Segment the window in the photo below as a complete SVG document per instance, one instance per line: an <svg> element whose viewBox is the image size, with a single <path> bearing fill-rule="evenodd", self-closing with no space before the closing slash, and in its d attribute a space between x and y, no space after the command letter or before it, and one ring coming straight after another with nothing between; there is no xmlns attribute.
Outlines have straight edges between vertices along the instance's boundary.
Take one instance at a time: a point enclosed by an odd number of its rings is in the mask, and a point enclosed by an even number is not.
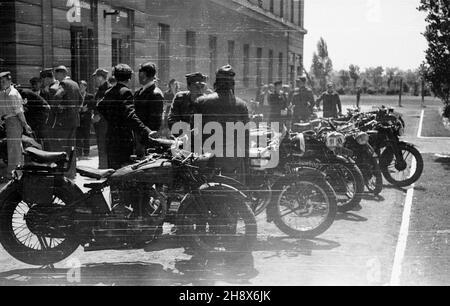
<svg viewBox="0 0 450 306"><path fill-rule="evenodd" d="M283 71L284 61L283 54L281 51L279 54L279 59L278 76L279 80L282 80L283 78Z"/></svg>
<svg viewBox="0 0 450 306"><path fill-rule="evenodd" d="M294 10L294 0L291 0L291 8L290 13L291 19L291 23L294 23L295 21L294 15L295 17Z"/></svg>
<svg viewBox="0 0 450 306"><path fill-rule="evenodd" d="M235 41L228 41L228 62L231 66L235 66L235 61L234 63L235 55Z"/></svg>
<svg viewBox="0 0 450 306"><path fill-rule="evenodd" d="M168 82L170 77L169 75L170 73L170 25L160 24L159 25L158 51L159 71L159 78L165 82Z"/></svg>
<svg viewBox="0 0 450 306"><path fill-rule="evenodd" d="M263 0L258 0L257 3L258 1L258 6L262 8L263 6Z"/></svg>
<svg viewBox="0 0 450 306"><path fill-rule="evenodd" d="M269 50L269 54L268 69L268 82L269 84L273 83L273 79L274 65L274 54L273 50Z"/></svg>
<svg viewBox="0 0 450 306"><path fill-rule="evenodd" d="M217 37L215 36L210 36L209 39L209 44L210 64L210 76L214 75L217 69Z"/></svg>
<svg viewBox="0 0 450 306"><path fill-rule="evenodd" d="M244 63L243 72L243 82L245 87L248 87L249 85L250 59L250 46L247 44L245 44L243 54L244 52L243 65Z"/></svg>
<svg viewBox="0 0 450 306"><path fill-rule="evenodd" d="M270 12L273 13L274 13L274 0L270 0Z"/></svg>
<svg viewBox="0 0 450 306"><path fill-rule="evenodd" d="M298 20L298 25L301 26L302 26L303 12L303 5L304 5L303 1L299 1L298 12L299 13Z"/></svg>
<svg viewBox="0 0 450 306"><path fill-rule="evenodd" d="M280 0L280 17L283 18L284 18L284 0Z"/></svg>
<svg viewBox="0 0 450 306"><path fill-rule="evenodd" d="M263 51L262 48L257 48L257 52L256 69L257 70L256 77L256 86L259 87L262 83L262 62L262 55Z"/></svg>
<svg viewBox="0 0 450 306"><path fill-rule="evenodd" d="M196 33L192 31L187 31L186 34L186 70L188 74L194 72L196 68Z"/></svg>

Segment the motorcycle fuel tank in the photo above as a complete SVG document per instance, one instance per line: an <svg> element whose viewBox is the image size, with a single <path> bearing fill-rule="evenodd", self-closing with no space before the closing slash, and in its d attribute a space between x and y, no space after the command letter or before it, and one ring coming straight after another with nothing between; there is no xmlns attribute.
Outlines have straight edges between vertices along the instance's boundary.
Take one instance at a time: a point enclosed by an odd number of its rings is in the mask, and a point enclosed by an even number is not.
<svg viewBox="0 0 450 306"><path fill-rule="evenodd" d="M141 166L136 169L135 166L137 165L131 165L118 170L110 179L111 183L138 182L142 182L156 184L170 184L173 180L174 176L172 163L166 159L158 159Z"/></svg>

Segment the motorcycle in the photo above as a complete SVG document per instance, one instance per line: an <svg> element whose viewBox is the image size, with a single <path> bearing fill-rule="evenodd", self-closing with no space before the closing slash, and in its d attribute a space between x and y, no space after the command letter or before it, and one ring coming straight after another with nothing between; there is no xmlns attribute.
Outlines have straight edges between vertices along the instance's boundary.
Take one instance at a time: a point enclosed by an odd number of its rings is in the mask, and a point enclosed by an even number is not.
<svg viewBox="0 0 450 306"><path fill-rule="evenodd" d="M256 239L257 231L255 216L247 204L248 200L244 194L230 185L231 179L218 175L216 170L209 167L213 157L202 157L171 149L173 141L155 140L159 147L144 160L118 170L98 170L87 168L77 168L78 174L96 181L83 185L88 191L84 193L72 182L64 177L74 153L69 158L66 153L50 153L28 147L26 153L30 161L15 171L14 178L0 193L0 243L11 256L26 264L42 266L57 263L68 257L81 245L86 251L136 249L144 247L160 238L163 233L164 221L175 222L176 233L183 247L203 256L215 253L233 256L239 256L250 251ZM107 187L111 190L110 205L102 193Z"/></svg>
<svg viewBox="0 0 450 306"><path fill-rule="evenodd" d="M239 189L244 190L251 200L253 210L257 216L266 211L268 222L272 222L283 232L291 237L306 239L312 239L322 234L329 229L334 222L337 211L336 195L332 187L326 180L325 174L315 169L309 169L298 167L296 163L297 157L303 150L297 134L292 135L285 132L274 136L270 131L271 140L267 148L254 148L253 150L247 186L241 185ZM268 164L271 159L272 154L278 154L279 162L272 166Z"/></svg>

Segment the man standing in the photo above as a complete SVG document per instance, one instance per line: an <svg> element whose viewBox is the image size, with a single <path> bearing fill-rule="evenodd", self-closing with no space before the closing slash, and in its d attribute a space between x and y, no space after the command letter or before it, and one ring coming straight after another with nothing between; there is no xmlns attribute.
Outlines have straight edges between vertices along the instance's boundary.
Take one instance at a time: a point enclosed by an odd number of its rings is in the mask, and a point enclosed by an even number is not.
<svg viewBox="0 0 450 306"><path fill-rule="evenodd" d="M23 164L22 148L22 138L23 130L25 129L27 133L31 133L32 129L28 124L24 115L23 103L22 98L17 90L12 85L12 78L10 72L2 72L0 75L0 103L2 107L0 107L0 117L4 120L6 125L7 143L8 161L7 172L5 176L8 180L12 178L12 171L16 169L17 166Z"/></svg>
<svg viewBox="0 0 450 306"><path fill-rule="evenodd" d="M282 125L287 118L287 99L282 90L282 81L277 81L274 85L274 92L270 94L269 98L270 114L270 122L278 122Z"/></svg>
<svg viewBox="0 0 450 306"><path fill-rule="evenodd" d="M40 96L36 93L30 90L18 90L24 102L24 113L27 121L34 133L37 141L42 144L44 140L45 134L46 125L48 120L50 111L50 107L48 103Z"/></svg>
<svg viewBox="0 0 450 306"><path fill-rule="evenodd" d="M43 91L41 91L41 97L46 100L50 107L49 117L46 124L43 129L44 149L48 151L56 151L55 148L56 147L53 127L55 123L56 117L56 108L57 102L55 97L57 92L59 89L59 82L55 78L54 72L52 68L47 68L40 72L41 79L43 80L44 87L45 87Z"/></svg>
<svg viewBox="0 0 450 306"><path fill-rule="evenodd" d="M342 106L341 101L339 95L334 89L334 84L332 83L328 83L327 87L327 91L322 94L316 102L316 103L319 108L321 101L323 104L323 117L326 118L335 118L342 114Z"/></svg>
<svg viewBox="0 0 450 306"><path fill-rule="evenodd" d="M315 104L314 97L312 90L306 87L306 77L303 76L297 79L297 87L294 92L290 101L293 108L293 122L298 123L301 121L308 121L313 113L313 109Z"/></svg>
<svg viewBox="0 0 450 306"><path fill-rule="evenodd" d="M133 155L134 144L133 139L133 132L138 135L145 145L149 143L149 138L157 133L144 125L136 114L133 102L133 95L129 87L133 73L132 69L127 64L119 64L114 69L113 73L118 83L106 92L104 99L99 102L97 106L98 110L108 122L108 130L106 139L108 163L108 167L112 169L119 169L131 163L130 155Z"/></svg>
<svg viewBox="0 0 450 306"><path fill-rule="evenodd" d="M248 110L245 102L235 97L235 73L229 64L219 69L216 75L216 81L214 85L216 93L200 97L195 105L195 114L202 114L203 127L211 122L217 122L222 126L223 134L223 148L216 147L214 151L223 152L223 157L217 156L215 167L222 169L225 175L233 175L237 174L240 181L245 183L246 177L246 170L248 165L249 149L249 130L237 131L238 138L235 137L235 129L231 134L227 134L227 124L231 124L235 125L241 122L244 126L249 123L250 119ZM214 135L209 135L203 134L203 144L205 144L205 140ZM231 156L229 156L231 149L234 149ZM215 152L202 152L205 153L217 153Z"/></svg>
<svg viewBox="0 0 450 306"><path fill-rule="evenodd" d="M94 110L96 106L95 100L93 95L87 92L88 85L86 81L81 81L79 86L82 99L82 105L80 111L80 126L77 130L77 155L80 157L89 157L90 153L90 147L91 129L93 114Z"/></svg>
<svg viewBox="0 0 450 306"><path fill-rule="evenodd" d="M356 95L357 101L356 107L357 105L358 110L360 110L360 106L362 91L361 87L357 87Z"/></svg>
<svg viewBox="0 0 450 306"><path fill-rule="evenodd" d="M172 79L169 83L169 89L164 94L164 111L163 116L162 131L165 136L171 135L170 134L168 119L169 113L174 99L176 95L179 91L179 83L174 79Z"/></svg>
<svg viewBox="0 0 450 306"><path fill-rule="evenodd" d="M32 77L34 78L30 79L31 91L36 94L40 96L41 95L42 85L42 81L41 79L37 77Z"/></svg>
<svg viewBox="0 0 450 306"><path fill-rule="evenodd" d="M155 85L155 79L157 72L156 65L150 62L142 65L139 70L139 83L144 86L136 92L134 98L134 102L136 114L145 126L151 129L150 130L158 132L160 131L163 117L164 105L164 96L161 90ZM146 142L141 139L139 135L136 135L136 148L137 154L140 158L145 155L145 149L144 145Z"/></svg>
<svg viewBox="0 0 450 306"><path fill-rule="evenodd" d="M107 80L109 71L99 68L94 72L93 77L95 77L95 81L98 88L95 97L96 106L94 110L94 116L93 121L96 135L98 151L99 161L99 169L107 169L108 165L106 147L106 137L108 128L106 119L100 114L97 108L97 104L103 99L107 91L112 87Z"/></svg>
<svg viewBox="0 0 450 306"><path fill-rule="evenodd" d="M76 175L76 134L77 130L80 125L80 116L79 112L82 99L80 89L77 83L72 80L68 75L68 69L64 66L55 67L55 77L60 83L60 87L55 96L57 102L56 107L56 118L53 128L53 132L56 140L56 146L55 151L63 151L73 158L69 170L65 175L70 179L75 179Z"/></svg>
<svg viewBox="0 0 450 306"><path fill-rule="evenodd" d="M207 80L207 76L198 72L186 75L188 91L178 93L175 97L168 117L169 128L174 132L172 129L175 124L179 122L183 122L191 125L191 117L193 113L194 109L194 105L197 99L205 94L206 90ZM178 136L178 131L176 131L175 136Z"/></svg>

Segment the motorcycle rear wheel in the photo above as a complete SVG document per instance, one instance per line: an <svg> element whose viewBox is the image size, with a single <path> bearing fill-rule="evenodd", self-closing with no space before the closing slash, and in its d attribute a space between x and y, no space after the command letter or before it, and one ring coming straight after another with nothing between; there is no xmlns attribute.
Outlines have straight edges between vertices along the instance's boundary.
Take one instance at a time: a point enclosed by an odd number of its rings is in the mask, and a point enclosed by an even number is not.
<svg viewBox="0 0 450 306"><path fill-rule="evenodd" d="M28 228L25 217L31 206L22 200L21 188L19 184L15 182L11 182L3 191L0 197L0 243L9 254L16 259L24 263L35 266L43 266L58 263L65 259L75 252L80 245L75 236L62 239L55 239L36 235ZM66 205L74 201L79 194L79 190L69 181L65 181L63 185L54 189L53 200L53 205Z"/></svg>
<svg viewBox="0 0 450 306"><path fill-rule="evenodd" d="M247 203L249 202L248 198L238 191L220 185L220 186L211 186L190 200L180 211L178 225L179 230L178 235L181 242L185 248L203 257L213 255L223 255L231 258L240 257L250 252L257 239L257 227L255 215Z"/></svg>

